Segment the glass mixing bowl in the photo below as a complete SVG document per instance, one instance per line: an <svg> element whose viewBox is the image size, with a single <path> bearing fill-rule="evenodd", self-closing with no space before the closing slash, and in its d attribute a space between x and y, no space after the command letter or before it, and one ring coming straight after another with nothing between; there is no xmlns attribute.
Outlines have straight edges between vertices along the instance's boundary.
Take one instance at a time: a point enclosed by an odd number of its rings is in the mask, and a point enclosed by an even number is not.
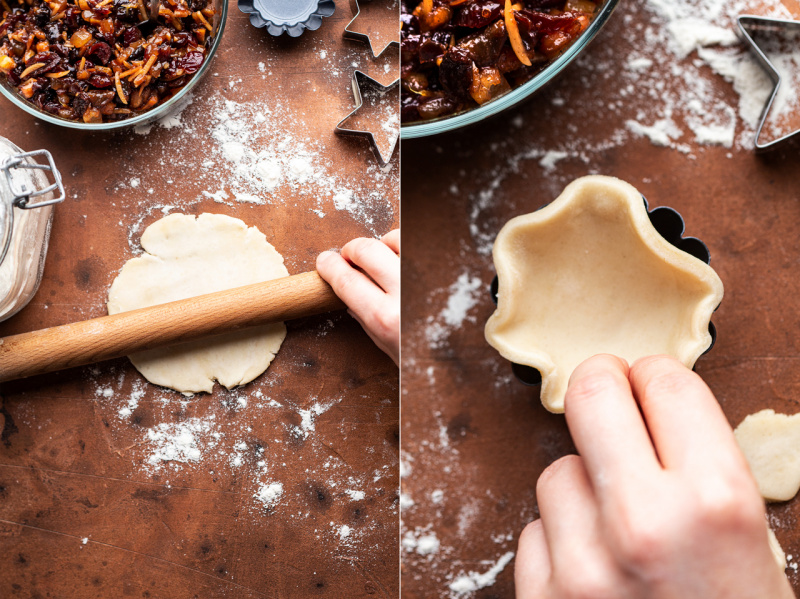
<svg viewBox="0 0 800 599"><path fill-rule="evenodd" d="M401 139L411 139L433 135L461 128L485 119L515 105L544 87L563 71L565 67L577 57L588 45L606 23L619 0L606 0L585 32L562 54L529 81L506 94L487 103L469 110L440 118L410 123L401 127Z"/></svg>
<svg viewBox="0 0 800 599"><path fill-rule="evenodd" d="M192 90L208 71L222 39L226 21L228 8L226 0L212 0L216 12L214 26L216 34L206 60L191 80L177 93L167 101L153 109L134 117L120 121L104 123L86 123L73 121L61 118L41 110L23 98L4 80L0 81L0 92L16 106L38 118L49 123L68 128L92 131L101 131L125 128L150 123L166 115Z"/></svg>

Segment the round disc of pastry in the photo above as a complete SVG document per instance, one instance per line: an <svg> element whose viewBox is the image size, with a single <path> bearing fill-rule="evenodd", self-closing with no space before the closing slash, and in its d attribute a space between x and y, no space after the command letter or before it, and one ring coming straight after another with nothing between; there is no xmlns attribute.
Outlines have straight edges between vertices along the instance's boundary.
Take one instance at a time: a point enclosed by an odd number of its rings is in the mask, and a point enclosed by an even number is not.
<svg viewBox="0 0 800 599"><path fill-rule="evenodd" d="M182 214L171 214L149 226L142 235L141 244L146 253L127 262L111 286L107 303L109 315L287 276L282 257L259 230L235 218L217 214L202 214L198 217ZM215 379L228 389L248 383L265 371L273 359L286 335L286 327L282 322L231 332L208 339L140 352L130 356L132 363L148 381L188 394L204 391L211 393Z"/></svg>

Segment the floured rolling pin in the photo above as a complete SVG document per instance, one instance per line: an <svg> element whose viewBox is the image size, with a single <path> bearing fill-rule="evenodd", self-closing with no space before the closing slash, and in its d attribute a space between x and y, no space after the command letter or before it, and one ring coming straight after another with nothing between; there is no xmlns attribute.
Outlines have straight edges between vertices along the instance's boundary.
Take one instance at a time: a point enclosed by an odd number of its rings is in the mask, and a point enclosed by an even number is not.
<svg viewBox="0 0 800 599"><path fill-rule="evenodd" d="M304 273L149 307L27 333L0 338L0 382L36 375L124 356L141 351L223 333L233 330L309 316L345 308L344 304L316 271Z"/></svg>

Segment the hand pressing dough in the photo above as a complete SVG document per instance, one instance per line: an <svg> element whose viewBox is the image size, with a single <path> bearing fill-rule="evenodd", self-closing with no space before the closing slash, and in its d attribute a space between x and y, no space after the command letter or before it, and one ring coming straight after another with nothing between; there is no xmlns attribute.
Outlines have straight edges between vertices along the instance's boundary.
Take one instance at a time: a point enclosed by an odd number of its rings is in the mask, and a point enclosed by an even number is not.
<svg viewBox="0 0 800 599"><path fill-rule="evenodd" d="M792 415L776 414L773 410L767 409L746 417L734 431L736 439L747 460L762 495L767 501L786 501L795 496L800 488L800 414Z"/></svg>
<svg viewBox="0 0 800 599"><path fill-rule="evenodd" d="M142 235L141 243L146 253L127 262L111 286L107 303L109 315L287 276L282 257L261 232L238 219L218 214L202 214L198 217L176 213L165 217L149 226ZM130 356L132 363L148 381L188 394L212 391L215 378L228 389L248 383L265 371L273 359L286 335L286 327L282 322L228 333L209 339L141 352Z"/></svg>
<svg viewBox="0 0 800 599"><path fill-rule="evenodd" d="M670 354L690 368L711 343L708 321L723 297L723 283L709 265L669 244L651 224L641 194L633 186L612 177L590 176L573 181L555 201L538 211L512 219L500 231L492 252L499 280L498 307L485 326L486 341L510 361L536 368L542 375L541 400L548 410L558 413L564 412L564 398L571 373L580 362L599 353L611 353L631 361L653 354Z"/></svg>

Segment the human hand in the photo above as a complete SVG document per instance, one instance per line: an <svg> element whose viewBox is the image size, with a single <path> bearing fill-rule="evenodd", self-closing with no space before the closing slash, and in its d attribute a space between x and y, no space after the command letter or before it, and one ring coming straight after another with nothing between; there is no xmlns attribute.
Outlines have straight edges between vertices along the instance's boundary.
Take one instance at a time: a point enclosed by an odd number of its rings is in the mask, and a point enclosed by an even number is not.
<svg viewBox="0 0 800 599"><path fill-rule="evenodd" d="M400 326L400 231L396 228L379 240L364 238L355 239L347 243L339 253L327 251L318 256L316 266L319 273L331 286L348 307L348 311L361 325L377 346L391 357L395 363L399 365Z"/></svg>
<svg viewBox="0 0 800 599"><path fill-rule="evenodd" d="M638 360L630 369L625 361L608 355L588 359L572 373L565 404L567 422L580 456L567 456L548 466L536 485L541 518L527 526L520 538L515 577L518 599L561 599L581 597L596 599L794 599L794 593L769 548L764 503L721 408L700 377L672 358L658 356Z"/></svg>

